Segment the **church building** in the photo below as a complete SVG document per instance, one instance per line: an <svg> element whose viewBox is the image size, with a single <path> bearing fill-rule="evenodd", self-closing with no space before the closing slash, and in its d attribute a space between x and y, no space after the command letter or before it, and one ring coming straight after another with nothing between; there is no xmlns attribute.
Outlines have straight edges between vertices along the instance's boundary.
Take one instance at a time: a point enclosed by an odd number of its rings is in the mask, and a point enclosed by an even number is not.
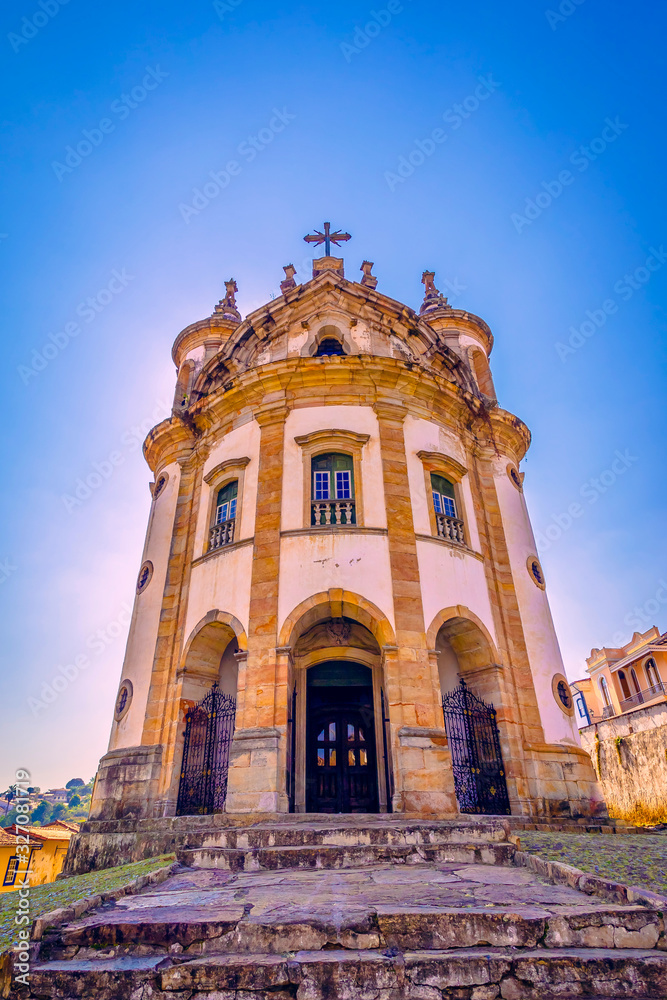
<svg viewBox="0 0 667 1000"><path fill-rule="evenodd" d="M325 248L307 280L298 285L293 265L286 266L280 295L244 318L238 310L234 280L211 315L188 326L176 338L172 352L177 374L173 413L149 433L143 449L153 476L151 509L108 752L100 761L90 820L129 820L205 814L384 813L447 817L464 813L556 817L604 816L604 805L590 758L582 749L524 495L520 464L531 442L526 424L498 404L489 363L494 337L483 319L449 305L429 271L423 273L424 297L418 312L378 290L372 262L364 261L358 278L345 276L344 262L331 249L349 237L326 226L308 240Z"/></svg>

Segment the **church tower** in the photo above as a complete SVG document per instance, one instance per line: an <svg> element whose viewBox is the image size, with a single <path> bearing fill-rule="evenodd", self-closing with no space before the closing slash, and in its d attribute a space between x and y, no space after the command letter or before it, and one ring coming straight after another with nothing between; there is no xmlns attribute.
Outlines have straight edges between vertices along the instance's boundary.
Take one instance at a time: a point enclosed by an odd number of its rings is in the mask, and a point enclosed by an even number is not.
<svg viewBox="0 0 667 1000"><path fill-rule="evenodd" d="M237 309L234 280L210 316L183 329L172 346L178 379L172 415L150 431L143 450L153 473L152 506L108 752L100 762L90 820L132 820L195 814L394 813L447 817L463 812L550 817L605 814L590 756L582 750L526 505L520 464L531 442L528 427L498 404L489 365L494 336L481 318L450 306L427 270L423 303L418 312L380 292L369 261L352 281L330 247L350 237L327 226L308 240L325 248L308 281L297 285L294 266L286 266L280 296L243 318Z"/></svg>

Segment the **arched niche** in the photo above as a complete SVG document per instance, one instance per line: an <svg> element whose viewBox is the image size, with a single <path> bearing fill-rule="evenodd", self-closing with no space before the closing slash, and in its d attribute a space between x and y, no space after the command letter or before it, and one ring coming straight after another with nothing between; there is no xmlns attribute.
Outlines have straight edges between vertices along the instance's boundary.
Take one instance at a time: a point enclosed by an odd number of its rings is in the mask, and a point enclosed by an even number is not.
<svg viewBox="0 0 667 1000"><path fill-rule="evenodd" d="M487 396L495 399L495 390L487 356L479 349L473 349L471 353L471 361L475 377L480 391Z"/></svg>

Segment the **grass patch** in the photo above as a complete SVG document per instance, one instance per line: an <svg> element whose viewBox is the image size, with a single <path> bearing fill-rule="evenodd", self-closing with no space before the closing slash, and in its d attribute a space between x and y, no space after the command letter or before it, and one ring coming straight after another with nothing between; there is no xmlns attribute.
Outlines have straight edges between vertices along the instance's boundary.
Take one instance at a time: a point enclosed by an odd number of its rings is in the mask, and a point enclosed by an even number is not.
<svg viewBox="0 0 667 1000"><path fill-rule="evenodd" d="M522 850L549 860L565 862L585 872L628 885L637 885L661 894L667 894L667 835L635 834L628 835L551 833L530 831L523 831L519 833Z"/></svg>
<svg viewBox="0 0 667 1000"><path fill-rule="evenodd" d="M30 914L31 920L44 913L63 907L67 907L76 901L85 897L118 889L135 879L174 862L175 857L174 853L162 856L69 878L30 888ZM0 895L0 954L9 949L15 940L18 927L15 923L19 900L18 890Z"/></svg>

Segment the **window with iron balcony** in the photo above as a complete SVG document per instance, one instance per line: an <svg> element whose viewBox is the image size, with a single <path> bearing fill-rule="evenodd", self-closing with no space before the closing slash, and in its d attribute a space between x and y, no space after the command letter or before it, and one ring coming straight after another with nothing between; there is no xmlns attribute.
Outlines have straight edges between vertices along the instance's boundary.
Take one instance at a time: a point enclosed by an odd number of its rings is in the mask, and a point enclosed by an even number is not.
<svg viewBox="0 0 667 1000"><path fill-rule="evenodd" d="M312 490L311 497L311 526L342 526L356 524L356 516L354 490L354 473L352 456L339 453L328 453L315 456L311 459Z"/></svg>
<svg viewBox="0 0 667 1000"><path fill-rule="evenodd" d="M445 540L465 545L464 522L458 515L456 496L454 484L442 475L431 473L431 485L433 505L436 522L437 535Z"/></svg>
<svg viewBox="0 0 667 1000"><path fill-rule="evenodd" d="M209 550L213 550L232 543L234 539L238 494L238 480L233 480L219 490L215 507L214 522L210 529L209 536Z"/></svg>

